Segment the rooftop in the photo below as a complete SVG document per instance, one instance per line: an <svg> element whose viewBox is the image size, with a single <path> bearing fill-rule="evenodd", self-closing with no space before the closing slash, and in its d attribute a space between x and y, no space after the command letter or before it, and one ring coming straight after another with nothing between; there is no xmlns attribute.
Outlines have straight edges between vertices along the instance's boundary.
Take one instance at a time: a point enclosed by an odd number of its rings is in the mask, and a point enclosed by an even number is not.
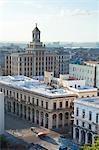
<svg viewBox="0 0 99 150"><path fill-rule="evenodd" d="M76 88L72 87L69 87L70 90L77 92L84 92L93 91L97 91L97 88L96 88L89 86L77 86Z"/></svg>
<svg viewBox="0 0 99 150"><path fill-rule="evenodd" d="M56 89L50 86L49 86L41 81L29 78L25 76L21 76L21 75L19 76L0 76L0 83L1 83L8 86L15 87L15 88L24 90L31 91L31 92L39 94L43 96L51 98L60 97L72 96L74 95L73 92L69 91L70 90L65 90L62 88L58 88Z"/></svg>
<svg viewBox="0 0 99 150"><path fill-rule="evenodd" d="M99 97L89 97L87 98L83 98L73 101L76 103L89 106L99 108Z"/></svg>
<svg viewBox="0 0 99 150"><path fill-rule="evenodd" d="M85 61L85 63L92 64L99 64L99 61Z"/></svg>

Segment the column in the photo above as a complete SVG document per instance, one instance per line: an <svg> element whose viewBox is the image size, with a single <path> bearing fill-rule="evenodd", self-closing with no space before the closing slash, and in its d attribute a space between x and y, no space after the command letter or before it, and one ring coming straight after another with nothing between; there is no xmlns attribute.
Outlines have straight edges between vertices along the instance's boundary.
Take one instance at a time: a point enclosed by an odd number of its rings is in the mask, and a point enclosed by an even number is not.
<svg viewBox="0 0 99 150"><path fill-rule="evenodd" d="M87 141L88 137L87 136L87 132L85 132L85 144L89 143Z"/></svg>
<svg viewBox="0 0 99 150"><path fill-rule="evenodd" d="M39 125L41 125L41 112L39 110Z"/></svg>
<svg viewBox="0 0 99 150"><path fill-rule="evenodd" d="M32 108L30 108L30 120L32 123L32 116L33 116L32 112Z"/></svg>
<svg viewBox="0 0 99 150"><path fill-rule="evenodd" d="M53 115L49 114L48 123L48 128L51 129L52 129L52 116Z"/></svg>
<svg viewBox="0 0 99 150"><path fill-rule="evenodd" d="M21 113L20 108L20 103L19 106L19 117Z"/></svg>
<svg viewBox="0 0 99 150"><path fill-rule="evenodd" d="M26 107L26 120L28 120L28 115L29 117L28 112L28 107Z"/></svg>
<svg viewBox="0 0 99 150"><path fill-rule="evenodd" d="M70 126L71 117L69 111L68 114L68 126Z"/></svg>
<svg viewBox="0 0 99 150"><path fill-rule="evenodd" d="M11 113L13 113L13 101L11 101Z"/></svg>
<svg viewBox="0 0 99 150"><path fill-rule="evenodd" d="M75 127L73 127L73 139L76 140L76 138Z"/></svg>
<svg viewBox="0 0 99 150"><path fill-rule="evenodd" d="M45 112L44 115L44 119L43 123L44 125L43 126L45 127Z"/></svg>
<svg viewBox="0 0 99 150"><path fill-rule="evenodd" d="M94 139L95 135L93 133L92 135L92 144L94 144Z"/></svg>
<svg viewBox="0 0 99 150"><path fill-rule="evenodd" d="M24 120L24 105L22 105L22 117Z"/></svg>
<svg viewBox="0 0 99 150"><path fill-rule="evenodd" d="M17 116L17 103L15 101L15 113Z"/></svg>
<svg viewBox="0 0 99 150"><path fill-rule="evenodd" d="M62 123L62 127L64 127L64 121L65 117L64 116L64 112L63 114Z"/></svg>
<svg viewBox="0 0 99 150"><path fill-rule="evenodd" d="M7 111L7 95L4 99L5 111L6 113Z"/></svg>
<svg viewBox="0 0 99 150"><path fill-rule="evenodd" d="M59 117L57 113L56 122L56 128L59 128L59 118L57 117Z"/></svg>
<svg viewBox="0 0 99 150"><path fill-rule="evenodd" d="M35 124L37 124L36 119L36 111L35 109L34 121Z"/></svg>
<svg viewBox="0 0 99 150"><path fill-rule="evenodd" d="M81 143L81 130L79 128L79 143Z"/></svg>

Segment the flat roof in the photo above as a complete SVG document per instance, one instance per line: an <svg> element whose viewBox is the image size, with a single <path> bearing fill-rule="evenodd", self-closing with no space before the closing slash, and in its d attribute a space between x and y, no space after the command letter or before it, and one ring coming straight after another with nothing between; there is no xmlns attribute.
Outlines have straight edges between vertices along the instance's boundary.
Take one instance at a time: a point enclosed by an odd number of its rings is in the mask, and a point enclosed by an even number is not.
<svg viewBox="0 0 99 150"><path fill-rule="evenodd" d="M81 98L74 101L74 103L80 104L93 107L99 108L99 97L89 97L85 98Z"/></svg>
<svg viewBox="0 0 99 150"><path fill-rule="evenodd" d="M99 61L93 61L89 60L91 61L86 61L83 63L95 64L99 64Z"/></svg>
<svg viewBox="0 0 99 150"><path fill-rule="evenodd" d="M97 88L96 88L89 86L77 86L76 88L72 87L69 87L70 90L77 92L84 92L97 91Z"/></svg>
<svg viewBox="0 0 99 150"><path fill-rule="evenodd" d="M41 81L33 79L30 78L25 76L20 75L18 76L0 76L0 83L6 85L10 87L13 87L19 89L30 91L41 95L47 97L51 98L58 97L74 96L75 94L72 92L68 90L64 90L63 88L58 88L56 89L52 87L47 85L47 84L41 82Z"/></svg>

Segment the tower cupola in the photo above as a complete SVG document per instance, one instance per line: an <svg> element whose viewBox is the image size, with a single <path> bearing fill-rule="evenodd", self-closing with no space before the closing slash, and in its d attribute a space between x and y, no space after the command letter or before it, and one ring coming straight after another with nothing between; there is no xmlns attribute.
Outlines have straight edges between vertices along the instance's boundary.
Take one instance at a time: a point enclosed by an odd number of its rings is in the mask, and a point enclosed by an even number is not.
<svg viewBox="0 0 99 150"><path fill-rule="evenodd" d="M37 26L37 22L36 25L36 26L32 32L32 41L37 43L40 42L40 31Z"/></svg>

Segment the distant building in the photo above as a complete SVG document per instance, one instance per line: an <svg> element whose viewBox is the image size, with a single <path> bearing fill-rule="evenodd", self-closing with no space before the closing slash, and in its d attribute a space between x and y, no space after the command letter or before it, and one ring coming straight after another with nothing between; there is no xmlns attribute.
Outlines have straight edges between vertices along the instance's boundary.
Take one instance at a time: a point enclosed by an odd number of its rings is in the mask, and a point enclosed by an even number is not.
<svg viewBox="0 0 99 150"><path fill-rule="evenodd" d="M85 80L86 81L86 85L91 86L93 86L99 88L99 62L93 61L87 61L86 63L85 61L83 65L75 64L70 64L69 67L69 73L70 75L79 79Z"/></svg>
<svg viewBox="0 0 99 150"><path fill-rule="evenodd" d="M0 92L0 134L3 134L4 132L4 94Z"/></svg>
<svg viewBox="0 0 99 150"><path fill-rule="evenodd" d="M97 134L99 137L99 97L94 97L90 98L82 98L74 101L74 121L73 134L73 138L75 141L76 142L82 144L88 144L88 143L92 144L94 143L96 138L97 138Z"/></svg>
<svg viewBox="0 0 99 150"><path fill-rule="evenodd" d="M81 98L88 97L93 97L97 96L98 92L97 88L92 87L88 86L85 85L85 80L78 80L77 78L73 77L72 78L69 74L63 75L60 74L60 78L58 78L54 77L54 76L53 72L45 72L44 78L44 82L47 84L52 86L56 88L60 88L60 87L65 89L71 91L77 95L77 97Z"/></svg>
<svg viewBox="0 0 99 150"><path fill-rule="evenodd" d="M5 61L5 75L24 75L29 77L36 76L44 76L44 71L53 71L56 76L59 76L60 73L63 74L68 72L69 68L69 63L70 55L69 53L64 51L64 48L49 48L44 45L43 44L40 40L40 31L36 25L35 29L32 32L32 40L26 49L26 51L22 53L16 53L6 56Z"/></svg>

